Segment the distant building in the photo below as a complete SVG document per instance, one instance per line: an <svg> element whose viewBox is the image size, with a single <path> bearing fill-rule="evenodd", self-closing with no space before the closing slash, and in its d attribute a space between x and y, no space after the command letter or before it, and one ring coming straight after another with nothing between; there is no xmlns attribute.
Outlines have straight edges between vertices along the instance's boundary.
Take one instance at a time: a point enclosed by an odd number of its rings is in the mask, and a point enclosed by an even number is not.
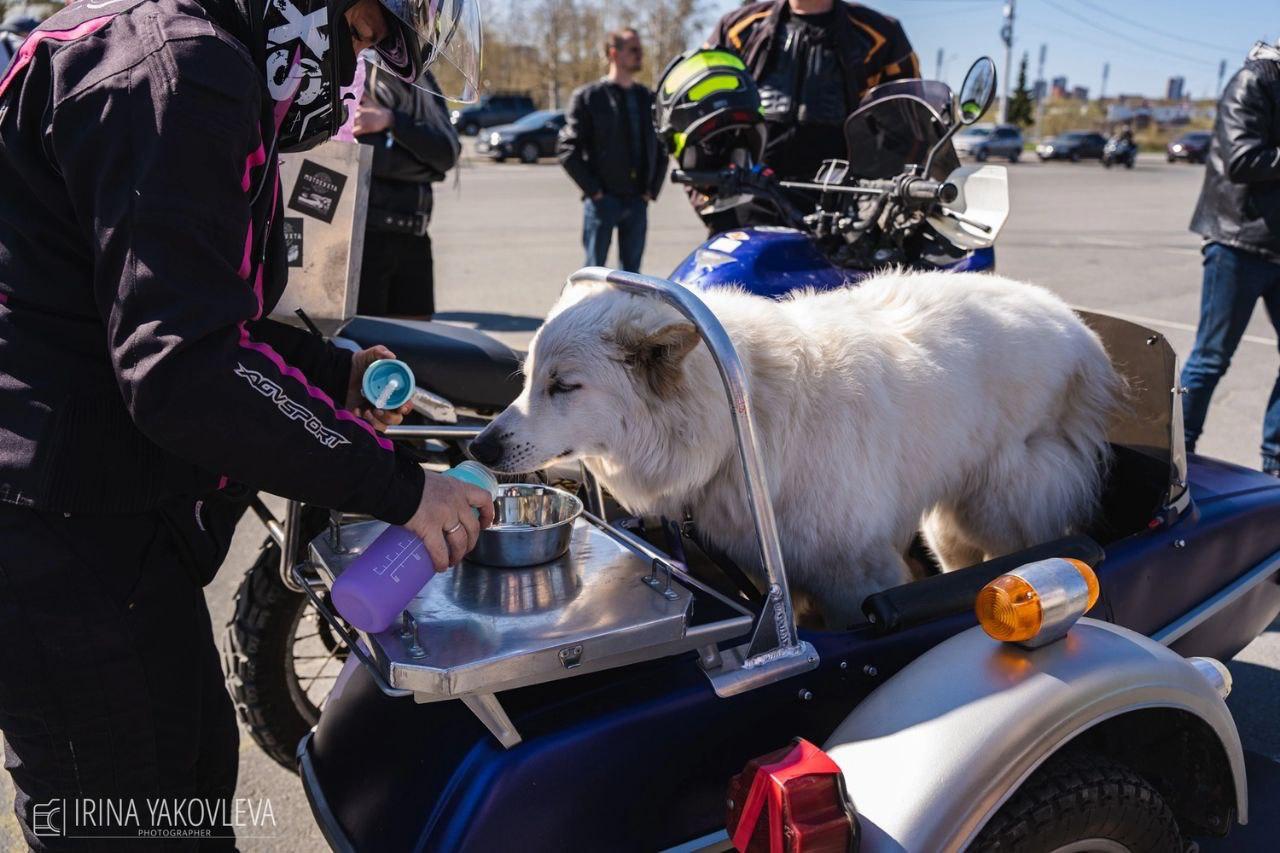
<svg viewBox="0 0 1280 853"><path fill-rule="evenodd" d="M1071 98L1075 100L1087 101L1088 99L1089 88L1082 86L1075 86L1071 92Z"/></svg>
<svg viewBox="0 0 1280 853"><path fill-rule="evenodd" d="M1168 78L1166 90L1166 100L1180 101L1184 98L1185 80L1181 75Z"/></svg>
<svg viewBox="0 0 1280 853"><path fill-rule="evenodd" d="M1067 77L1063 76L1053 78L1050 86L1051 96L1056 99L1066 98L1070 96L1067 89L1068 82Z"/></svg>
<svg viewBox="0 0 1280 853"><path fill-rule="evenodd" d="M1042 79L1034 81L1032 95L1033 99L1038 101L1044 99L1048 92L1048 85L1046 81Z"/></svg>

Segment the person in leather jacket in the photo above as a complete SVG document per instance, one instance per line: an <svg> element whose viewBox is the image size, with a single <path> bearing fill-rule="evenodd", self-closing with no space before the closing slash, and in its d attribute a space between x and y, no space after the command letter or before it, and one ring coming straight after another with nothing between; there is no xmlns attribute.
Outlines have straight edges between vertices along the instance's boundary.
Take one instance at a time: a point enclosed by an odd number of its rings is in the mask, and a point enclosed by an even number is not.
<svg viewBox="0 0 1280 853"><path fill-rule="evenodd" d="M604 53L610 64L607 76L574 90L558 143L558 157L566 172L579 188L584 200L583 242L586 266L605 264L614 229L618 232L620 266L626 270L638 273L646 238L648 204L657 198L665 177L666 152L653 129L652 120L653 93L632 78L642 67L642 45L636 30L626 27L607 36Z"/></svg>
<svg viewBox="0 0 1280 853"><path fill-rule="evenodd" d="M741 57L759 86L768 135L764 161L783 180L811 180L824 159L847 158L842 124L869 89L891 80L920 77L919 62L899 21L861 5L841 0L768 0L747 4L724 15L716 26L705 46L732 50Z"/></svg>
<svg viewBox="0 0 1280 853"><path fill-rule="evenodd" d="M1204 425L1212 392L1225 373L1259 298L1263 301L1272 324L1280 334L1280 45L1256 43L1241 68L1229 81L1220 99L1201 192L1189 227L1204 238L1204 265L1200 314L1194 347L1181 376L1186 447L1193 452ZM1263 422L1261 450L1263 470L1280 477L1280 376L1272 389Z"/></svg>
<svg viewBox="0 0 1280 853"><path fill-rule="evenodd" d="M435 566L453 565L474 543L480 526L493 518L489 493L424 469L378 431L401 415L375 412L359 399L362 371L387 348L348 353L317 336L268 318L287 284L279 152L307 150L338 130L359 51L372 48L408 79L416 79L439 45L403 5L365 0L106 0L68 4L33 31L0 80L0 648L0 718L18 820L30 847L70 849L164 846L235 847L229 829L238 763L238 733L202 589L219 567L250 488L407 526L423 540ZM86 820L81 804L113 803L112 820ZM196 825L170 824L176 807ZM179 833L143 840L139 832Z"/></svg>
<svg viewBox="0 0 1280 853"><path fill-rule="evenodd" d="M353 131L360 141L374 146L371 181L357 313L429 319L435 313L432 244L427 230L433 207L432 183L441 181L458 160L461 145L449 119L445 101L435 93L439 88L429 72L420 85L413 85L366 62L366 96L356 113Z"/></svg>

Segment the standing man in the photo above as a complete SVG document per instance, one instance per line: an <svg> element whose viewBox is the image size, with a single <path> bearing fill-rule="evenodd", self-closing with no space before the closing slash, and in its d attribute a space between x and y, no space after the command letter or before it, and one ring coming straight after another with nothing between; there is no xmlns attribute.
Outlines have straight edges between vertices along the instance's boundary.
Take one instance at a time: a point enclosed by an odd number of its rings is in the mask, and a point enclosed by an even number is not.
<svg viewBox="0 0 1280 853"><path fill-rule="evenodd" d="M433 93L438 87L429 73L415 86L368 63L365 96L356 113L353 132L361 141L375 146L358 306L358 313L430 319L435 312L432 245L427 230L433 206L432 183L441 181L456 164L461 149L443 99Z"/></svg>
<svg viewBox="0 0 1280 853"><path fill-rule="evenodd" d="M1213 391L1227 369L1258 300L1262 299L1273 326L1280 332L1280 90L1280 47L1258 42L1225 88L1219 103L1201 194L1190 227L1205 238L1200 316L1193 350L1181 375L1186 448L1192 452L1201 433ZM1262 427L1262 470L1280 477L1280 377L1271 392Z"/></svg>
<svg viewBox="0 0 1280 853"><path fill-rule="evenodd" d="M665 174L665 153L651 124L653 93L633 79L642 67L642 47L637 31L629 27L608 34L604 51L610 65L606 77L578 88L573 94L565 128L561 130L558 149L559 160L584 195L583 241L586 265L605 265L614 228L618 229L619 255L622 269L638 273L647 233L647 205L658 196Z"/></svg>
<svg viewBox="0 0 1280 853"><path fill-rule="evenodd" d="M767 0L746 5L727 13L719 22L705 46L731 50L740 55L759 88L768 139L763 160L784 180L811 180L824 160L847 157L842 126L868 89L891 80L921 76L918 60L899 22L862 5L834 0Z"/></svg>

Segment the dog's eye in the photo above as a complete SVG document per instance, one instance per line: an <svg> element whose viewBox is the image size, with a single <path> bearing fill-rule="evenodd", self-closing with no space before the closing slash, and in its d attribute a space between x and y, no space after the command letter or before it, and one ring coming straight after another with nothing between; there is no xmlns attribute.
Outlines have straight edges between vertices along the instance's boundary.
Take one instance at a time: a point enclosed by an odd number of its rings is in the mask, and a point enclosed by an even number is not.
<svg viewBox="0 0 1280 853"><path fill-rule="evenodd" d="M548 396L553 396L578 390L582 387L581 384L573 383L567 383L558 378L552 381L548 388Z"/></svg>

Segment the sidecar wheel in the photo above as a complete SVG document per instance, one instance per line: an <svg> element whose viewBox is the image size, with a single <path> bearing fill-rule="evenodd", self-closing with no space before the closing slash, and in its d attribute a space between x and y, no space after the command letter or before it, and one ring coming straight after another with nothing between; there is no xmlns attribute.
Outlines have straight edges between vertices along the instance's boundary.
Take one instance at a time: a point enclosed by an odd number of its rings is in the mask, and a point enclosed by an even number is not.
<svg viewBox="0 0 1280 853"><path fill-rule="evenodd" d="M1127 767L1100 754L1083 751L1069 751L1048 760L1001 809L981 832L971 849L985 853L1058 853L1093 851L1097 853L1179 853L1184 849L1175 816L1158 792L1147 781Z"/></svg>
<svg viewBox="0 0 1280 853"><path fill-rule="evenodd" d="M296 773L296 745L317 721L324 700L346 656L346 650L315 611L305 594L286 589L279 577L280 552L273 540L267 540L252 568L246 573L236 594L234 612L224 631L222 653L227 686L240 718L253 740L278 764ZM304 523L304 541L318 533L318 529Z"/></svg>

